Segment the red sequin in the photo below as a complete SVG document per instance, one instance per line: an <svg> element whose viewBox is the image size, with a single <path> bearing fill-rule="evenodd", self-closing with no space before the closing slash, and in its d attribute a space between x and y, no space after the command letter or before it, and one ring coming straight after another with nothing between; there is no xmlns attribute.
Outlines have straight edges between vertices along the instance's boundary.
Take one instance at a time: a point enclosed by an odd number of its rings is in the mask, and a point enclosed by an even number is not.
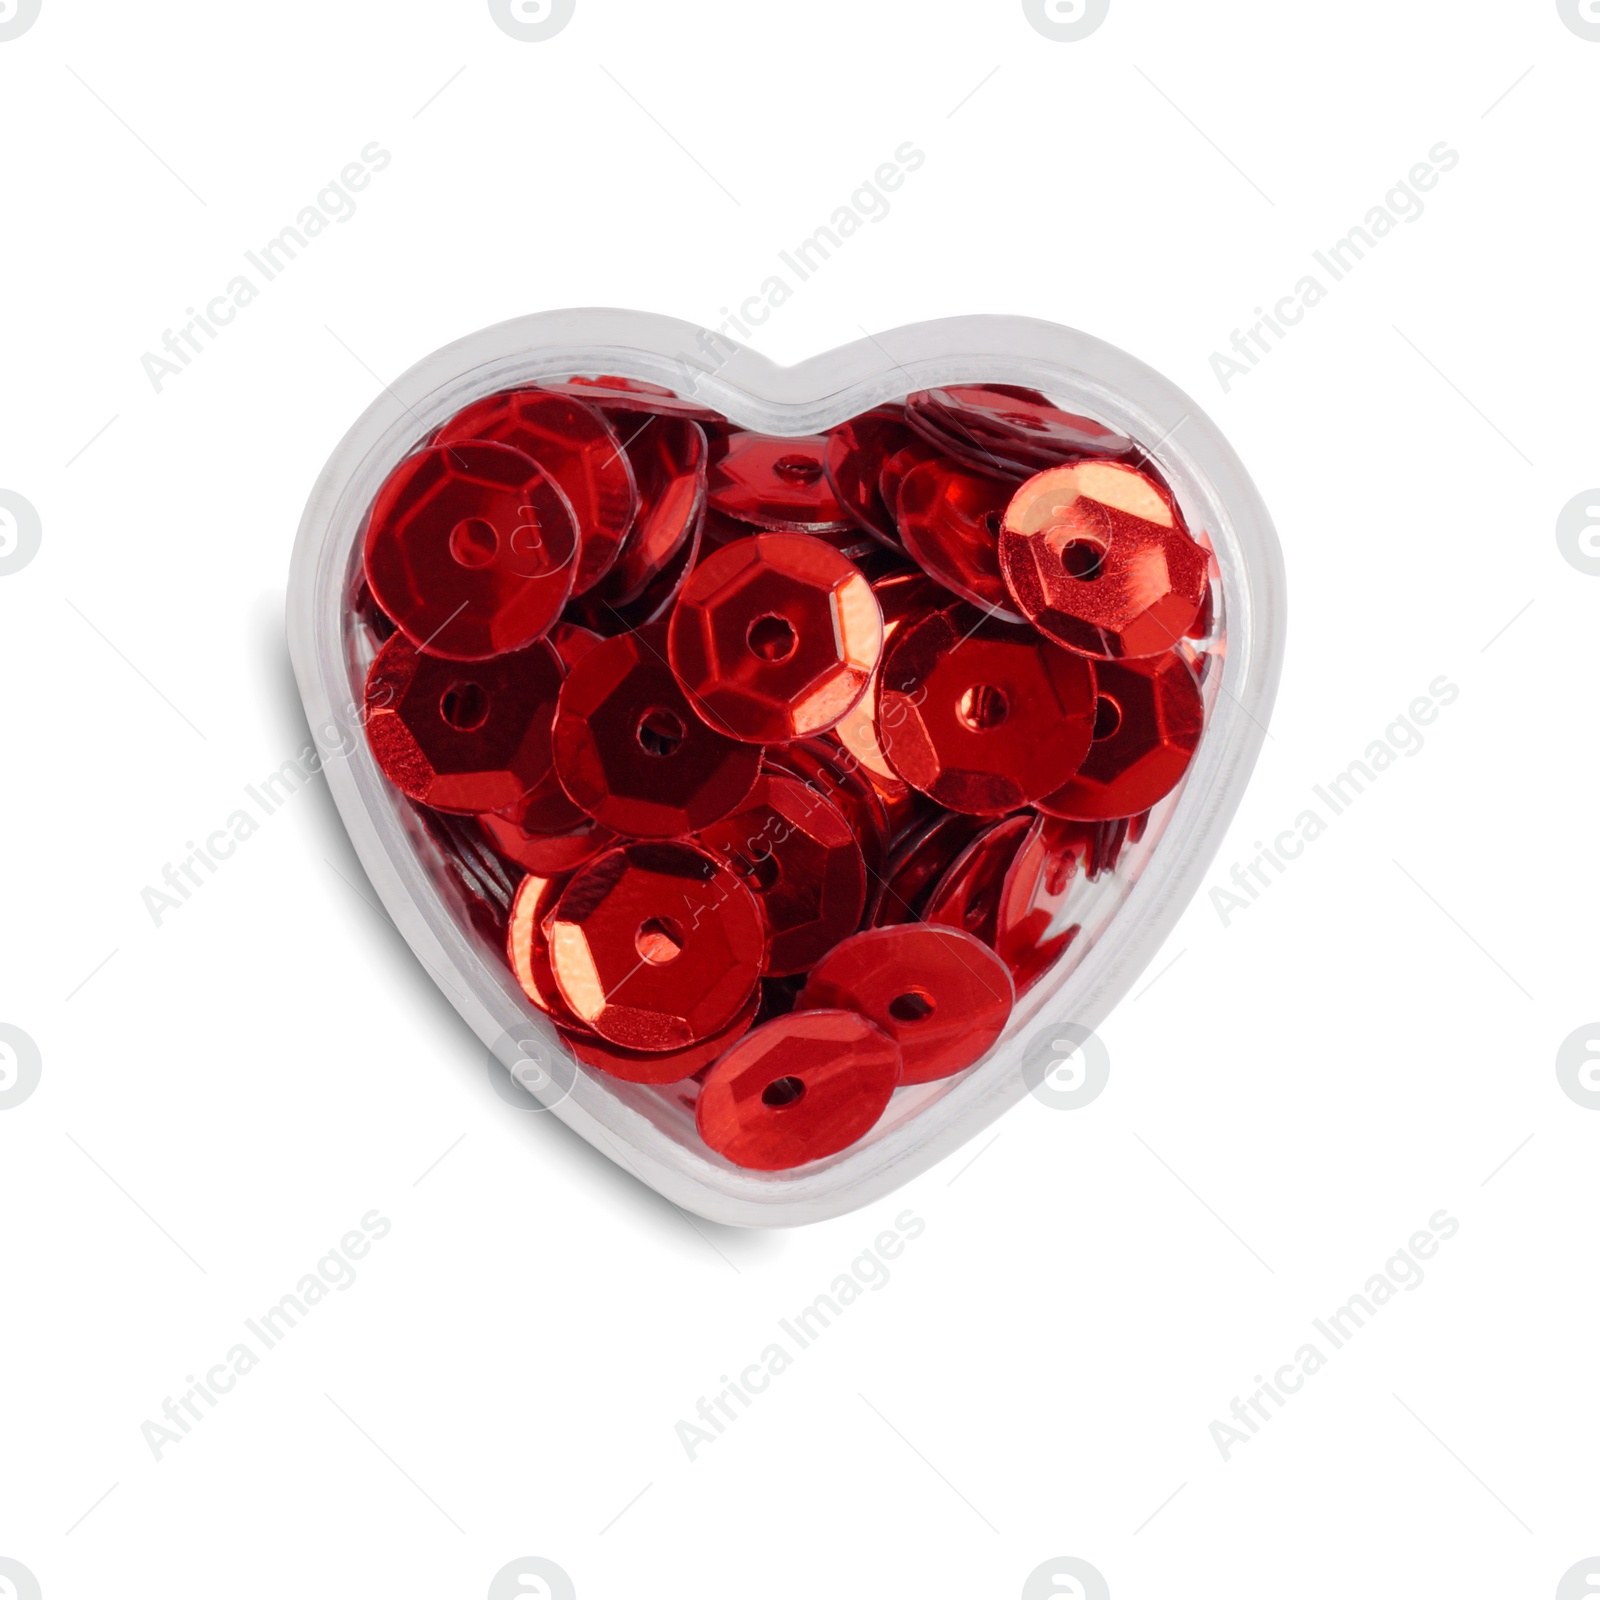
<svg viewBox="0 0 1600 1600"><path fill-rule="evenodd" d="M864 1017L851 1010L794 1011L758 1026L712 1068L702 1087L696 1109L697 1128L708 1146L736 1165L759 1170L785 1170L838 1153L861 1138L882 1115L900 1078L900 1051L894 1040Z"/></svg>
<svg viewBox="0 0 1600 1600"><path fill-rule="evenodd" d="M722 736L694 713L667 664L665 626L654 625L604 641L575 666L561 687L554 718L553 741L555 768L568 797L603 825L625 835L668 838L696 831L727 815L748 795L760 771L760 748Z"/></svg>
<svg viewBox="0 0 1600 1600"><path fill-rule="evenodd" d="M578 547L578 529L567 498L529 456L502 444L466 443L418 451L395 468L381 488L370 513L365 540L365 571L373 596L417 648L438 656L474 661L514 650L544 636L572 591Z"/></svg>
<svg viewBox="0 0 1600 1600"><path fill-rule="evenodd" d="M639 498L632 469L616 432L601 412L575 399L538 390L526 390L492 396L467 408L435 435L435 446L455 445L474 440L509 445L533 459L564 493L576 518L580 544L572 592L581 593L592 587L612 566L633 521Z"/></svg>
<svg viewBox="0 0 1600 1600"><path fill-rule="evenodd" d="M1002 1033L1013 1003L1012 981L1002 960L965 931L926 925L906 925L864 931L843 942L814 970L799 1003L804 1006L845 1008L867 1017L899 1044L902 1057L901 1083L923 1083L955 1074L979 1060Z"/></svg>
<svg viewBox="0 0 1600 1600"><path fill-rule="evenodd" d="M831 727L862 697L882 650L882 617L869 583L847 558L814 538L788 533L762 534L725 546L701 562L680 594L669 625L668 648L673 670L697 711L711 727L734 738L754 742L788 742Z"/></svg>
<svg viewBox="0 0 1600 1600"><path fill-rule="evenodd" d="M1091 462L1044 472L1022 484L1006 511L1000 541L1001 569L1016 603L1041 631L1072 649L1100 658L1140 657L1168 652L1194 627L1207 589L1208 553L1188 536L1169 497L1145 473L1113 463Z"/></svg>
<svg viewBox="0 0 1600 1600"><path fill-rule="evenodd" d="M764 964L767 938L761 912L750 892L725 862L684 841L641 841L620 846L597 859L568 882L544 926L549 965L562 1000L572 1016L605 1039L629 1049L655 1051L684 1048L726 1028L754 992Z"/></svg>

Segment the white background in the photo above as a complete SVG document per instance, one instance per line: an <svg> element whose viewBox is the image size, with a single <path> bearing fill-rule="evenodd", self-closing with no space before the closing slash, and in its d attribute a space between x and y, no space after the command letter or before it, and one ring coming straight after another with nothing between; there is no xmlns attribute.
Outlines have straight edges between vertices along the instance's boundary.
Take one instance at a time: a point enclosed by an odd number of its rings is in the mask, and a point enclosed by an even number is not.
<svg viewBox="0 0 1600 1600"><path fill-rule="evenodd" d="M519 1555L559 1562L580 1596L1014 1595L1049 1557L1091 1561L1116 1596L1553 1595L1564 1571L1600 1550L1594 1361L1597 1114L1560 1090L1556 1049L1594 1016L1596 578L1561 557L1558 512L1597 481L1594 171L1600 56L1546 1L1315 6L1120 0L1091 39L1051 42L1018 5L585 1L559 38L517 43L477 4L120 5L46 0L38 23L0 48L4 215L0 484L39 509L41 552L0 584L5 820L0 1018L38 1042L41 1085L0 1119L0 1547L54 1600L78 1596L478 1595ZM870 1211L795 1233L743 1233L687 1220L560 1127L497 1096L480 1048L373 908L321 781L292 800L158 928L140 894L306 741L283 645L282 598L294 526L321 461L386 378L479 325L559 305L633 305L715 324L908 139L927 163L752 340L785 361L909 320L968 311L1021 312L1086 328L1159 367L1218 419L1261 487L1287 550L1292 630L1271 741L1209 881L1279 832L1441 674L1461 693L1401 759L1229 927L1202 895L1105 1029L1110 1088L1078 1113L1026 1101L992 1133ZM374 1207L393 1228L328 1299L158 1463L140 1429ZM892 1270L693 1462L674 1429L909 1207L926 1225ZM158 395L140 361L375 139L394 159L335 224ZM1442 140L1460 163L1285 342L1224 394L1209 361ZM1259 1435L1224 1462L1208 1430L1443 1207L1460 1231Z"/></svg>

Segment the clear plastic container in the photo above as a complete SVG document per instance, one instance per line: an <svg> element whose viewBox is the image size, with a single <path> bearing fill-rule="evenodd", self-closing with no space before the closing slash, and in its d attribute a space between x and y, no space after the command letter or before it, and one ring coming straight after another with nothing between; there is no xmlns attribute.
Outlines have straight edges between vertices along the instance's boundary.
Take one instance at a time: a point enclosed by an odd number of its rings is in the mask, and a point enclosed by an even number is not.
<svg viewBox="0 0 1600 1600"><path fill-rule="evenodd" d="M310 726L343 753L325 762L331 791L371 882L411 948L475 1033L538 1104L674 1203L712 1220L737 1225L794 1225L842 1214L880 1198L972 1139L1037 1085L1053 1038L1099 1025L1138 978L1198 887L1241 797L1266 730L1278 678L1286 611L1280 548L1261 498L1219 430L1187 395L1132 356L1081 332L1030 319L978 316L925 322L873 336L787 368L694 325L646 313L595 309L534 314L479 331L430 355L385 389L340 442L310 494L293 552L287 618L290 651ZM1202 677L1208 721L1184 781L1152 814L1143 837L1066 908L1082 930L1063 961L1021 998L1003 1037L983 1061L953 1079L899 1090L878 1126L848 1151L790 1172L760 1173L734 1167L704 1147L694 1127L692 1084L661 1089L622 1082L578 1065L523 994L491 936L475 922L459 876L413 808L380 773L359 730L362 683L375 645L351 609L360 580L363 515L387 473L429 433L470 402L541 378L615 373L657 383L708 404L742 426L773 434L810 435L914 390L958 383L1020 383L1136 439L1175 494L1190 530L1214 549L1221 593Z"/></svg>

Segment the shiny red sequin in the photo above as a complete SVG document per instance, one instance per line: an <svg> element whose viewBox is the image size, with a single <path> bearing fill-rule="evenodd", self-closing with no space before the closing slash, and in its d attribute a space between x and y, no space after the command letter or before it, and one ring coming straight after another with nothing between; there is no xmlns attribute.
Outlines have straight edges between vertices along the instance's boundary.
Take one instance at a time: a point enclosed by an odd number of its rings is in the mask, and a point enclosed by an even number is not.
<svg viewBox="0 0 1600 1600"><path fill-rule="evenodd" d="M1052 815L1085 820L1102 820L1133 816L1150 808L1174 788L1186 771L1203 729L1203 701L1199 682L1181 654L1170 654L1096 664L1096 698L1093 744L1078 771L1067 784L1039 801L1039 809Z"/></svg>
<svg viewBox="0 0 1600 1600"><path fill-rule="evenodd" d="M901 1051L890 1036L854 1010L798 1010L759 1025L712 1068L702 1087L696 1110L697 1128L708 1146L736 1165L759 1170L785 1170L838 1153L861 1138L882 1115L900 1078Z"/></svg>
<svg viewBox="0 0 1600 1600"><path fill-rule="evenodd" d="M1023 484L1006 510L1000 541L1001 571L1018 606L1045 634L1086 655L1104 658L1141 657L1170 651L1194 627L1206 590L1209 559L1205 550L1188 536L1168 495L1141 471L1113 463L1091 462L1047 471Z"/></svg>
<svg viewBox="0 0 1600 1600"><path fill-rule="evenodd" d="M365 540L365 572L375 599L419 650L456 659L478 660L515 650L544 635L572 592L579 536L572 508L558 487L528 455L503 444L465 443L421 450L399 463L380 489L369 516Z"/></svg>
<svg viewBox="0 0 1600 1600"><path fill-rule="evenodd" d="M511 906L507 932L507 956L511 968L528 999L547 1015L571 1020L560 997L549 962L549 954L544 925L554 908L566 879L560 876L530 875L522 880Z"/></svg>
<svg viewBox="0 0 1600 1600"><path fill-rule="evenodd" d="M373 660L365 685L364 716L369 746L386 777L409 798L439 810L472 813L506 810L518 804L552 768L551 719L562 677L556 652L544 640L516 653L480 661L456 661L419 653L404 635L395 634Z"/></svg>
<svg viewBox="0 0 1600 1600"><path fill-rule="evenodd" d="M1030 628L1001 621L959 605L934 613L898 632L886 657L879 690L879 718L887 759L906 781L954 811L1001 814L1055 791L1077 770L1091 743L1094 697L1093 671L1086 659L1042 638Z"/></svg>
<svg viewBox="0 0 1600 1600"><path fill-rule="evenodd" d="M725 862L684 841L641 841L620 846L594 861L567 884L544 926L549 965L562 1001L572 1016L605 1039L632 1050L657 1051L685 1048L727 1028L755 990L767 952L763 916L751 892Z"/></svg>
<svg viewBox="0 0 1600 1600"><path fill-rule="evenodd" d="M572 592L581 593L592 587L612 566L633 521L639 498L630 461L614 428L601 412L576 399L535 389L491 396L460 413L435 436L435 446L457 445L471 440L509 445L530 457L561 488L576 518L580 544Z"/></svg>
<svg viewBox="0 0 1600 1600"><path fill-rule="evenodd" d="M907 400L908 417L930 441L981 470L1008 472L1021 476L1085 457L1126 458L1136 451L1131 440L1097 422L1059 409L1036 391L1008 385L967 385L920 392Z"/></svg>
<svg viewBox="0 0 1600 1600"><path fill-rule="evenodd" d="M750 793L760 770L760 749L718 734L693 711L668 666L665 626L657 624L604 641L574 667L561 687L554 718L553 743L556 772L570 799L603 825L625 835L668 838L698 831L728 814Z"/></svg>
<svg viewBox="0 0 1600 1600"><path fill-rule="evenodd" d="M922 913L925 922L957 928L992 946L995 942L1002 888L1007 871L1034 820L1030 812L1022 812L986 827L952 862L927 896Z"/></svg>
<svg viewBox="0 0 1600 1600"><path fill-rule="evenodd" d="M571 394L611 412L626 414L639 413L682 416L706 421L721 422L720 414L698 402L680 396L660 385L619 375L576 376L560 381L545 381L539 386L551 392Z"/></svg>
<svg viewBox="0 0 1600 1600"><path fill-rule="evenodd" d="M883 630L878 604L866 579L847 558L815 539L794 533L762 534L725 546L701 562L680 594L669 625L668 650L674 672L697 711L710 726L734 738L754 742L788 742L833 726L862 696L881 653Z"/></svg>
<svg viewBox="0 0 1600 1600"><path fill-rule="evenodd" d="M784 438L740 432L727 441L726 449L712 465L709 478L709 503L721 513L772 531L806 532L849 527L851 520L827 478L825 464L829 441L823 436Z"/></svg>
<svg viewBox="0 0 1600 1600"><path fill-rule="evenodd" d="M824 461L828 481L839 503L861 527L892 550L903 548L892 499L885 499L881 486L884 467L889 458L912 444L917 436L905 421L903 407L882 407L842 425L829 433Z"/></svg>
<svg viewBox="0 0 1600 1600"><path fill-rule="evenodd" d="M705 1039L678 1049L663 1051L630 1050L589 1032L581 1031L558 1019L558 1029L569 1048L580 1061L612 1077L635 1083L659 1085L682 1082L710 1066L747 1033L756 1018L761 997L760 991L755 989L730 1025Z"/></svg>
<svg viewBox="0 0 1600 1600"><path fill-rule="evenodd" d="M1004 963L987 947L964 931L927 925L906 925L864 931L841 943L811 974L799 1003L806 1007L837 1007L861 1013L898 1042L902 1057L901 1083L912 1085L950 1076L979 1061L1003 1031L1013 1004L1013 984Z"/></svg>

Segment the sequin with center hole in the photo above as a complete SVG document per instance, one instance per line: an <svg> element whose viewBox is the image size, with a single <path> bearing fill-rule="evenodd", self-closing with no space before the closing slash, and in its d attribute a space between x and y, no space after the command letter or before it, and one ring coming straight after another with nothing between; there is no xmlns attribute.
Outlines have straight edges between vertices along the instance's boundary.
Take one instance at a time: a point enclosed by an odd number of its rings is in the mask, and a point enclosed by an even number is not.
<svg viewBox="0 0 1600 1600"><path fill-rule="evenodd" d="M902 1055L901 1084L923 1083L951 1076L978 1061L998 1039L1009 1018L1013 1002L1013 983L1004 962L981 941L957 929L923 924L908 924L864 931L839 944L813 971L799 1002L804 1006L843 1008L861 1013L897 1041Z"/></svg>
<svg viewBox="0 0 1600 1600"><path fill-rule="evenodd" d="M760 777L748 798L728 816L697 834L700 844L725 858L755 894L765 913L769 932L768 977L804 972L858 926L866 895L866 874L861 850L843 812L823 794L798 779L770 770Z"/></svg>
<svg viewBox="0 0 1600 1600"><path fill-rule="evenodd" d="M696 1125L706 1145L737 1166L766 1171L789 1170L837 1153L863 1137L882 1115L900 1078L901 1052L891 1036L853 1010L790 1011L759 1026L726 1053L706 1074L696 1106Z"/></svg>
<svg viewBox="0 0 1600 1600"><path fill-rule="evenodd" d="M473 441L499 443L520 450L537 463L565 494L578 524L579 546L572 593L583 594L611 569L632 523L640 500L632 467L614 427L599 410L575 398L537 389L524 389L487 397L457 414L433 439L437 447Z"/></svg>
<svg viewBox="0 0 1600 1600"><path fill-rule="evenodd" d="M903 779L953 811L1001 815L1055 791L1076 772L1091 743L1095 679L1088 659L1039 636L1031 627L1007 623L958 603L897 631L884 660L879 687L878 731L887 759Z"/></svg>
<svg viewBox="0 0 1600 1600"><path fill-rule="evenodd" d="M1039 809L1055 816L1083 820L1104 820L1136 816L1166 796L1183 778L1202 733L1204 709L1200 684L1183 656L1173 652L1166 655L1099 663L1096 668L1096 708L1093 743L1079 770L1067 784L1039 801Z"/></svg>
<svg viewBox="0 0 1600 1600"><path fill-rule="evenodd" d="M571 879L545 924L550 966L560 995L571 1015L601 1037L631 1050L656 1051L685 1048L727 1027L755 990L766 956L766 926L754 896L729 866L698 846L680 841L633 841L604 854Z"/></svg>
<svg viewBox="0 0 1600 1600"><path fill-rule="evenodd" d="M561 682L561 666L555 651L543 640L514 653L480 661L457 661L420 653L403 634L395 634L370 664L364 692L364 717L369 746L384 775L407 797L444 812L475 813L502 811L517 805L552 768L551 720Z"/></svg>
<svg viewBox="0 0 1600 1600"><path fill-rule="evenodd" d="M751 432L733 433L719 457L714 449L708 480L708 500L714 510L771 531L804 532L851 527L851 519L826 477L825 464L828 442L826 436L777 437Z"/></svg>
<svg viewBox="0 0 1600 1600"><path fill-rule="evenodd" d="M710 726L731 737L756 743L792 741L829 728L862 698L880 655L884 630L878 604L864 575L846 558L817 539L790 533L764 533L725 546L702 561L682 589L669 623L668 650L674 672L696 710Z"/></svg>
<svg viewBox="0 0 1600 1600"><path fill-rule="evenodd" d="M420 450L397 465L381 487L370 511L364 539L365 574L376 601L419 650L456 660L479 660L517 649L543 636L567 601L574 579L579 540L574 513L562 492L528 455L503 444L465 443Z"/></svg>
<svg viewBox="0 0 1600 1600"><path fill-rule="evenodd" d="M1133 468L1109 462L1086 462L1043 472L1023 483L1006 509L1000 540L1001 571L1018 606L1047 636L1087 656L1109 659L1164 654L1194 627L1207 590L1209 555L1188 535L1169 496L1151 478Z"/></svg>
<svg viewBox="0 0 1600 1600"><path fill-rule="evenodd" d="M562 685L554 720L553 743L556 772L569 797L599 822L623 835L670 838L698 831L732 811L749 793L760 771L760 748L716 733L693 711L666 662L666 626L656 624L604 641L576 664Z"/></svg>

